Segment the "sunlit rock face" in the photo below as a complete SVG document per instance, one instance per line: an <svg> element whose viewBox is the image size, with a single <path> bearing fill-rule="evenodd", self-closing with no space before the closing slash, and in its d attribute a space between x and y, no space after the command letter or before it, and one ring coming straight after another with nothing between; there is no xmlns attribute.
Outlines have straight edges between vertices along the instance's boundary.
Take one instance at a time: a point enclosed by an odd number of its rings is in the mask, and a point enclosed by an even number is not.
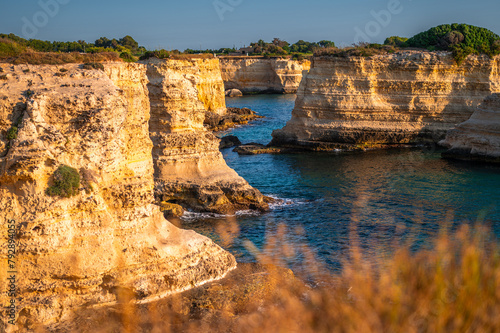
<svg viewBox="0 0 500 333"><path fill-rule="evenodd" d="M482 161L500 163L500 94L492 94L478 107L469 120L467 120L448 132L446 139L440 143L449 148L442 156L453 159Z"/></svg>
<svg viewBox="0 0 500 333"><path fill-rule="evenodd" d="M284 128L273 133L273 145L285 145L296 146L308 149L316 149L324 144L355 145L384 145L429 142L437 142L443 139L449 129L468 119L485 97L500 90L499 57L491 59L486 56L470 56L460 65L456 64L449 52L427 52L405 51L387 55L378 55L370 57L349 57L345 58L328 56L314 57L310 71L302 80L291 119Z"/></svg>
<svg viewBox="0 0 500 333"><path fill-rule="evenodd" d="M296 93L302 78L309 70L311 63L309 60L296 60L280 58L264 58L231 57L220 59L220 63L222 76L226 89L237 89L245 93Z"/></svg>
<svg viewBox="0 0 500 333"><path fill-rule="evenodd" d="M34 324L49 323L65 318L78 306L96 306L115 302L124 295L143 302L220 278L237 265L234 258L207 238L193 232L179 229L165 220L154 200L154 164L149 129L160 121L150 123L151 107L147 64L110 63L104 64L105 70L83 70L80 65L45 66L23 66L1 65L8 79L0 82L0 233L7 236L7 220L14 220L16 224L17 316L15 320L19 328L29 331ZM69 198L46 195L46 189L54 183L53 174L63 164L78 170L81 180L77 194ZM0 247L0 302L4 305L11 301L7 291L7 247ZM8 317L3 306L0 332L13 327L6 324ZM195 103L201 103L193 89Z"/></svg>
<svg viewBox="0 0 500 333"><path fill-rule="evenodd" d="M153 157L155 172L155 194L158 201L179 204L190 210L225 214L247 209L268 210L267 199L257 190L252 187L232 169L227 166L219 149L219 140L213 133L206 130L203 125L206 109L197 89L198 83L194 80L201 65L190 60L150 60L148 64L147 76L149 81L148 85L151 108L150 135L153 142Z"/></svg>

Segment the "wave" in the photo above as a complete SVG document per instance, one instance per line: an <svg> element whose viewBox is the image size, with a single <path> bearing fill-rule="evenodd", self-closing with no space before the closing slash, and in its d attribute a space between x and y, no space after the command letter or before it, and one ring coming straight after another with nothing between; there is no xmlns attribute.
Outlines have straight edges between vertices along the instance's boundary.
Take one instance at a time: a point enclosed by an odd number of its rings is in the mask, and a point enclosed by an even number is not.
<svg viewBox="0 0 500 333"><path fill-rule="evenodd" d="M190 221L204 219L223 219L228 217L249 216L258 216L262 214L262 212L254 210L241 210L233 214L221 214L204 212L202 213L199 212L185 211L181 219L186 221ZM311 200L292 199L282 198L272 194L270 195L266 195L276 200L274 203L269 204L270 210L275 210L280 209L286 207L292 207L309 203Z"/></svg>

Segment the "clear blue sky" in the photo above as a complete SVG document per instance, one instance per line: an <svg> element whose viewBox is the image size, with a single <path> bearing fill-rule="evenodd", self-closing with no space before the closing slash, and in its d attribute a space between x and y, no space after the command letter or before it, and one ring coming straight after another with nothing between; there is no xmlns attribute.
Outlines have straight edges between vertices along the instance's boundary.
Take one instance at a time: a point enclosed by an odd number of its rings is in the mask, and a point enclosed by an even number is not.
<svg viewBox="0 0 500 333"><path fill-rule="evenodd" d="M500 34L500 0L382 0L311 0L307 1L289 0L154 0L150 1L126 0L3 0L0 15L0 32L53 41L85 40L90 43L102 36L117 39L129 34L146 48L187 49L231 47L239 47L261 39L270 42L274 36L293 43L300 39L309 41L332 40L338 45L344 46L352 44L361 31L369 41L383 42L386 37L396 35L408 37L434 26L445 23L466 23L481 26ZM383 11L378 23L373 14ZM385 14L390 5L393 12L390 18ZM42 3L51 4L47 6L48 10L43 9ZM55 1L60 8L52 6Z"/></svg>

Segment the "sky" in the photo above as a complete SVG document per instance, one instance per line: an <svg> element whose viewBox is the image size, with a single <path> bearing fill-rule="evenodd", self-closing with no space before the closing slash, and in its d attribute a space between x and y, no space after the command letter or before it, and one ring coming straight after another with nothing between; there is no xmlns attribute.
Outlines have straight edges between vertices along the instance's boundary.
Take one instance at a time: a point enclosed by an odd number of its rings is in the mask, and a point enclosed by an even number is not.
<svg viewBox="0 0 500 333"><path fill-rule="evenodd" d="M337 46L348 46L360 41L383 43L386 37L395 35L409 37L438 25L448 23L464 23L485 27L500 35L500 0L372 0L311 0L307 1L291 0L162 0L143 1L131 0L1 0L2 4L0 14L0 33L13 33L21 37L54 41L71 41L82 40L92 42L101 37L118 38L129 35L148 49L216 49L224 47L242 47L260 39L270 42L275 37L294 43L299 40L313 41L328 40L334 41Z"/></svg>

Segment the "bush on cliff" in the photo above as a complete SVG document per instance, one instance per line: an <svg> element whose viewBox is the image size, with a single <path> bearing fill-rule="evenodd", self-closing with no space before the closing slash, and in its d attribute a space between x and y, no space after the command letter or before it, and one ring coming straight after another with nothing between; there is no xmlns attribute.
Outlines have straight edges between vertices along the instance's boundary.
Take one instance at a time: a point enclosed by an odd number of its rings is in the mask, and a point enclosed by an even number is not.
<svg viewBox="0 0 500 333"><path fill-rule="evenodd" d="M406 43L408 40L408 38L396 36L392 36L392 37L387 38L384 43L384 45L388 45L396 47L404 47Z"/></svg>
<svg viewBox="0 0 500 333"><path fill-rule="evenodd" d="M80 186L80 176L78 171L74 168L70 167L66 165L62 165L54 172L53 177L54 185L48 188L46 192L47 195L51 196L70 197L78 194L78 190Z"/></svg>
<svg viewBox="0 0 500 333"><path fill-rule="evenodd" d="M413 47L424 48L432 51L437 50L452 51L455 59L459 65L469 54L486 54L491 57L500 54L500 43L499 45L500 36L487 29L465 24L445 24L430 29L424 32L417 34L405 42L405 47Z"/></svg>
<svg viewBox="0 0 500 333"><path fill-rule="evenodd" d="M314 54L316 56L329 56L345 58L353 56L356 57L369 57L377 55L388 54L394 53L400 49L390 45L383 45L374 43L370 44L366 43L360 43L360 44L350 47L343 48L341 49L333 47L329 48L317 49Z"/></svg>

